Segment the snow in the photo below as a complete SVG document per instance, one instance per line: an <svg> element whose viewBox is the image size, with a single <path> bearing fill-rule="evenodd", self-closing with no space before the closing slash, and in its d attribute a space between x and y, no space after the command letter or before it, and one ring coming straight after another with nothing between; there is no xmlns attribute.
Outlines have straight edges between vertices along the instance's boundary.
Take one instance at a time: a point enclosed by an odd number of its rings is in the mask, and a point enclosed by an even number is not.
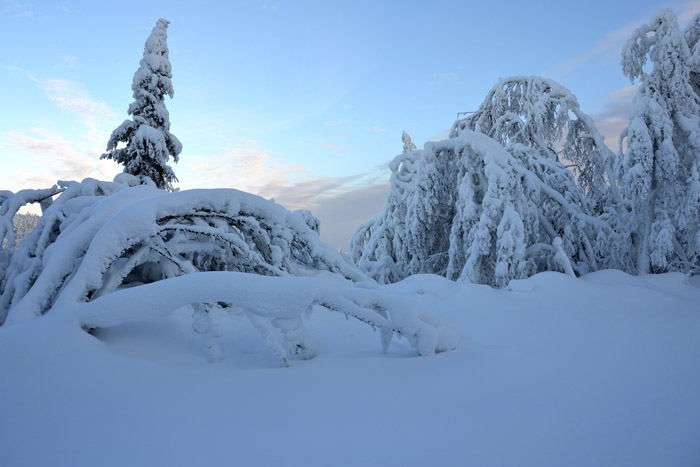
<svg viewBox="0 0 700 467"><path fill-rule="evenodd" d="M384 212L360 226L352 241L352 259L319 241L320 222L308 211L290 212L272 201L232 189L176 191L169 157L177 161L183 145L172 135L164 97L173 95L167 38L168 21L160 18L148 39L132 87L135 99L127 111L133 116L113 132L104 155L126 165L114 181L63 182L45 190L0 191L0 466L68 465L73 466L178 465L421 466L700 466L700 275L700 165L700 14L681 32L672 10L661 10L622 47L624 75L641 81L627 129L620 135L629 148L615 157L569 90L546 78L518 76L499 80L476 112L454 123L448 140L426 143L420 151L403 131L403 153L391 161L391 188ZM27 203L40 203L44 213L26 237L16 211ZM666 274L632 276L609 268Z"/></svg>
<svg viewBox="0 0 700 467"><path fill-rule="evenodd" d="M387 294L404 298L455 322L464 338L458 349L421 359L405 340L395 340L383 356L375 334L363 323L317 309L303 320L306 330L319 341L317 358L292 362L291 368L282 368L246 318L210 311L221 359L213 364L206 342L193 328L192 309L181 308L164 317L117 325L88 335L67 310L0 327L1 414L0 419L0 465L114 465L325 465L634 466L688 466L700 464L700 373L696 369L700 351L700 283L678 274L633 277L618 271L600 271L577 279L554 272L541 273L500 290L481 285L455 283L438 276L418 275L384 288Z"/></svg>

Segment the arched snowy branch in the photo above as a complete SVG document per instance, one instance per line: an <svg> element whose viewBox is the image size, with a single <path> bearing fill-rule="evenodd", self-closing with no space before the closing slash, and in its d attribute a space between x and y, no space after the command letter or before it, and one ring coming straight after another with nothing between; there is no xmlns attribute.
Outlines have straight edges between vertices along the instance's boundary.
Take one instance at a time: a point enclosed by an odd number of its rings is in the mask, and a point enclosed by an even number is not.
<svg viewBox="0 0 700 467"><path fill-rule="evenodd" d="M300 321L303 315L317 306L352 317L381 330L382 348L386 350L393 334L403 337L424 356L454 349L460 344L460 332L443 317L423 309L408 297L392 294L383 289L358 288L352 282L306 277L270 277L234 272L204 272L161 281L115 292L88 303L77 304L61 309L62 313L75 314L83 326L90 328L101 328L168 315L177 309L192 303L220 303L249 317L274 353L287 365L289 359L299 355L299 348L306 340ZM284 338L282 344L273 336L273 328L280 329Z"/></svg>

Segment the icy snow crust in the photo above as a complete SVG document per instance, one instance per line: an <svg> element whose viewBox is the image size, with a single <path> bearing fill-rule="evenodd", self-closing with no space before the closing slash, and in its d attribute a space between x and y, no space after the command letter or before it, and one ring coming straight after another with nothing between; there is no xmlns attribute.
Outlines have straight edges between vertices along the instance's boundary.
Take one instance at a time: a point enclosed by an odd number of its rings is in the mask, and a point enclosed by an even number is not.
<svg viewBox="0 0 700 467"><path fill-rule="evenodd" d="M125 323L87 334L67 307L36 319L0 327L1 465L68 465L75 466L208 465L400 466L453 465L545 467L607 465L627 467L700 465L700 372L696 371L700 353L700 289L690 286L682 274L633 277L618 271L600 271L577 279L556 272L541 273L498 290L486 286L452 282L439 276L417 275L395 284L367 289L440 314L455 323L464 343L456 350L418 359L406 339L396 340L382 356L376 334L362 322L317 309L303 319L307 334L319 339L316 359L291 362L291 368L282 369L248 317L218 309L208 312L214 332L208 339L194 329L193 310L186 306L166 316ZM262 290L253 287L244 298L254 309L256 300L266 304L278 285ZM316 287L334 289L344 281L319 276ZM81 306L93 307L138 288L113 293ZM154 295L161 283L198 277L191 275L150 284ZM219 348L218 363L211 363L211 339ZM159 297L153 296L145 304L159 306ZM261 281L296 279L259 277Z"/></svg>

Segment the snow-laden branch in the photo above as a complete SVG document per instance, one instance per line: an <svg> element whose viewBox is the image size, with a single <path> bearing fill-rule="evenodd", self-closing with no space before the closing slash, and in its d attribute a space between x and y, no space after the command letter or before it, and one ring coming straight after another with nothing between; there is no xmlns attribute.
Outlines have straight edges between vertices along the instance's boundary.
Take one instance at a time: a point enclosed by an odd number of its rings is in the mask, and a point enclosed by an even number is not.
<svg viewBox="0 0 700 467"><path fill-rule="evenodd" d="M28 204L39 203L43 211L50 206L53 197L65 190L55 185L53 187L45 189L27 189L14 193L4 190L0 192L0 246L7 239L8 249L14 249L15 241L13 220L19 209Z"/></svg>
<svg viewBox="0 0 700 467"><path fill-rule="evenodd" d="M249 317L267 341L272 328L280 329L283 334L295 331L295 336L286 335L281 347L285 352L279 352L279 340L268 341L268 346L286 363L297 354L299 343L304 341L303 329L297 320L317 306L344 314L381 330L382 344L385 351L393 335L404 337L423 356L455 349L461 341L460 332L444 318L421 307L407 296L390 294L385 288L360 288L351 282L308 277L268 277L236 272L204 272L174 278L111 293L88 303L82 303L60 309L61 313L75 314L83 326L90 328L105 328L128 322L166 316L175 310L194 303L220 303Z"/></svg>

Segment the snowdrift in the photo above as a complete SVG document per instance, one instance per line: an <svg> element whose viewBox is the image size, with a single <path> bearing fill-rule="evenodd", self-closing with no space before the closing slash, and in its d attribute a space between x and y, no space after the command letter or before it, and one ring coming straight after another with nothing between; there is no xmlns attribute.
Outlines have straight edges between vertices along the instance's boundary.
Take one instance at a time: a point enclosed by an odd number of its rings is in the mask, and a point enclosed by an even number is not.
<svg viewBox="0 0 700 467"><path fill-rule="evenodd" d="M548 271L500 289L451 281L435 275L417 275L381 288L386 297L439 313L454 324L464 343L457 349L427 358L412 358L416 353L407 339L396 339L384 355L378 355L377 333L357 319L346 320L342 314L315 310L303 319L306 336L318 337L316 359L290 362L291 368L283 369L247 316L222 310L208 313L219 354L215 364L205 337L193 329L193 309L181 307L170 314L98 329L94 336L79 330L78 316L55 309L39 319L0 327L0 399L2 403L0 464L93 466L156 465L200 465L409 466L444 465L570 467L604 466L639 467L700 465L700 372L696 371L700 353L700 290L680 274L633 277L618 271L602 271L576 278ZM260 290L241 283L251 294L240 294L249 304L268 303L271 288ZM97 306L141 288L137 287L106 295L83 306ZM327 273L316 285L323 289L341 287L342 281ZM177 280L194 280L211 272L158 281L144 287L155 287ZM310 278L252 276L263 283Z"/></svg>

